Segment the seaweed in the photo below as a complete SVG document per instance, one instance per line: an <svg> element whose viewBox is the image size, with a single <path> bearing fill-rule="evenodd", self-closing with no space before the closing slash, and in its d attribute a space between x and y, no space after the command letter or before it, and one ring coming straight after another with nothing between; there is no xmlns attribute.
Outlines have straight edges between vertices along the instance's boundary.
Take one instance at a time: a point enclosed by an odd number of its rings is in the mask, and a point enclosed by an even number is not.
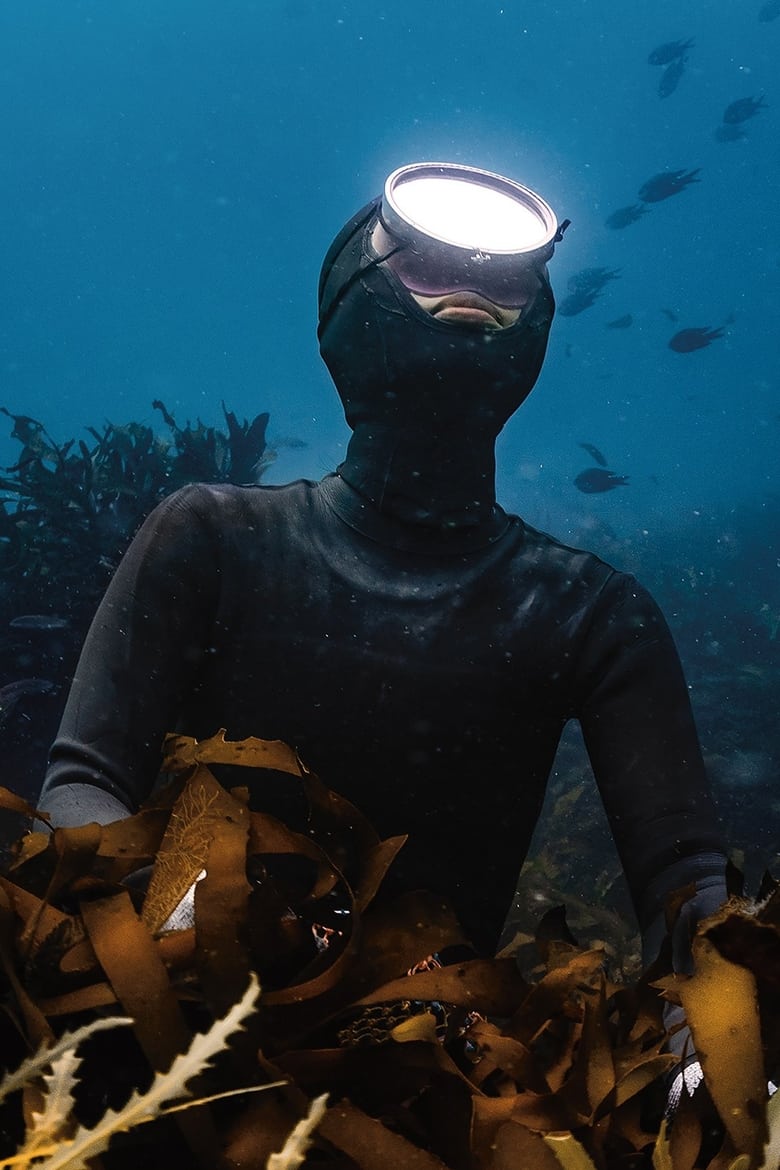
<svg viewBox="0 0 780 1170"><path fill-rule="evenodd" d="M40 420L0 407L12 424L12 436L22 447L16 463L0 472L0 627L4 662L0 679L0 749L15 786L31 799L41 783L48 747L54 738L72 673L89 624L113 572L137 528L162 497L195 480L213 483L258 483L276 454L267 442L268 412L243 422L223 404L225 429L207 426L199 420L180 426L163 402L154 401L163 421L163 434L139 422L86 427L86 438L57 442ZM0 833L0 851L10 838Z"/></svg>
<svg viewBox="0 0 780 1170"><path fill-rule="evenodd" d="M113 1137L182 1107L169 1105L187 1095L189 1083L227 1046L227 1042L252 1012L260 989L254 976L240 1000L204 1034L195 1036L188 1050L176 1056L168 1071L158 1073L147 1090L133 1093L121 1109L107 1111L94 1128L80 1125L74 1116L76 1077L81 1061L76 1049L96 1031L132 1024L133 1020L122 1017L95 1020L64 1036L50 1047L44 1045L15 1072L7 1074L0 1087L0 1101L16 1089L34 1086L39 1078L43 1083L41 1109L31 1113L22 1149L7 1159L0 1159L0 1168L18 1167L25 1170L35 1163L53 1170L86 1170L94 1158L106 1150ZM184 1106L199 1104L192 1100Z"/></svg>
<svg viewBox="0 0 780 1170"><path fill-rule="evenodd" d="M190 481L257 483L275 456L265 440L269 413L241 422L223 404L226 432L198 422L181 427L162 402L154 401L170 434L161 437L148 426L135 422L119 425L108 422L101 429L87 427L91 442L73 439L57 444L41 421L0 408L13 422L12 437L22 445L21 455L0 479L0 579L4 584L0 600L0 617L23 605L23 612L81 618L94 610L112 571L140 523L162 498Z"/></svg>
<svg viewBox="0 0 780 1170"><path fill-rule="evenodd" d="M202 1032L227 1014L256 974L264 990L246 1028L217 1067L200 1075L194 1089L204 1102L190 1122L169 1133L123 1135L100 1157L107 1170L124 1168L123 1155L154 1170L176 1164L203 1164L210 1132L208 1163L263 1170L300 1121L310 1154L289 1140L289 1163L385 1170L407 1165L427 1170L499 1170L520 1165L542 1170L773 1170L780 1141L780 1096L768 1102L767 1079L780 1065L780 894L769 878L758 903L737 895L697 929L692 976L674 975L660 962L637 977L616 982L605 949L575 946L560 911L546 916L535 931L540 964L532 979L523 977L513 956L486 958L465 951L463 934L445 899L422 891L385 899L382 881L405 839L381 840L356 808L325 787L284 744L253 739L232 744L219 732L207 741L168 737L162 785L139 814L111 825L41 831L19 840L13 862L0 879L0 956L5 983L4 1048L22 1035L31 1047L56 1045L59 1033L111 1013L131 1018L134 1047L86 1052L80 1074L88 1096L73 1103L81 1130L101 1129L101 1117L121 1116L192 1043L194 1019ZM246 789L223 790L210 769L223 762L280 770L307 793L310 812L306 835L248 807ZM670 1126L663 1118L668 1073L677 1059L664 1051L663 1002L683 1004L710 1092L684 1098ZM194 896L193 926L173 931L159 923L205 857L206 875ZM5 1131L20 1130L20 1104L9 1097L0 1120ZM126 884L128 877L152 864L147 890ZM278 1089L249 1100L245 1089L271 1083ZM121 1065L133 1083L111 1087ZM18 807L18 798L0 792L0 804Z"/></svg>

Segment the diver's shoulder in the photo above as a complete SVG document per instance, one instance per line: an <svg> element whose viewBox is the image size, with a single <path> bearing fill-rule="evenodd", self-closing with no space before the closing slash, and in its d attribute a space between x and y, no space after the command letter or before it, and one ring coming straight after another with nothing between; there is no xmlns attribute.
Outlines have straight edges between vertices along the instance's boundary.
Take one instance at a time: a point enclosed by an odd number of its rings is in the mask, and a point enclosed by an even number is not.
<svg viewBox="0 0 780 1170"><path fill-rule="evenodd" d="M254 514L280 512L311 506L311 501L317 485L314 481L300 479L283 484L245 484L194 482L177 489L163 500L158 509L173 511L190 511L206 519L211 517L221 524L232 518L239 519Z"/></svg>
<svg viewBox="0 0 780 1170"><path fill-rule="evenodd" d="M595 602L608 607L656 612L658 607L651 593L633 573L616 566L591 550L571 545L543 531L534 528L522 521L524 557L532 562L550 583L558 582L561 588L571 589L576 594L588 593Z"/></svg>
<svg viewBox="0 0 780 1170"><path fill-rule="evenodd" d="M522 520L523 542L527 552L531 553L535 552L540 558L573 568L575 567L601 573L605 576L622 575L622 571L591 550L570 544L551 534L534 527Z"/></svg>

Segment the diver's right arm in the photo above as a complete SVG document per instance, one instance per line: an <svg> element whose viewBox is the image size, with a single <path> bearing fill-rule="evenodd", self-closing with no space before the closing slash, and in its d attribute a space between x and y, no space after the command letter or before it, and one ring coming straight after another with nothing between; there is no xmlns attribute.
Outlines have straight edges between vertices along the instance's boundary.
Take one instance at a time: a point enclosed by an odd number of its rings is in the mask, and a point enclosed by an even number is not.
<svg viewBox="0 0 780 1170"><path fill-rule="evenodd" d="M151 513L128 549L98 609L83 648L49 764L38 807L50 814L54 826L113 821L129 814L149 795L158 773L164 736L175 724L181 701L212 639L218 575L217 527L204 520L204 489L195 484L168 497Z"/></svg>

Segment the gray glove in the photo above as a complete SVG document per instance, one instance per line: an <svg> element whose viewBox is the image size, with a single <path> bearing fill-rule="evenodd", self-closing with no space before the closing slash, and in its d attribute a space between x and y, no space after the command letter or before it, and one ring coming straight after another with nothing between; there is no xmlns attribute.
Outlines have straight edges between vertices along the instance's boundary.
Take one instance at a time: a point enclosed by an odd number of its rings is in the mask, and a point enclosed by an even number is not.
<svg viewBox="0 0 780 1170"><path fill-rule="evenodd" d="M202 869L199 874L180 901L173 910L160 929L163 932L184 930L195 926L195 910L194 903L196 886L206 875L206 870Z"/></svg>

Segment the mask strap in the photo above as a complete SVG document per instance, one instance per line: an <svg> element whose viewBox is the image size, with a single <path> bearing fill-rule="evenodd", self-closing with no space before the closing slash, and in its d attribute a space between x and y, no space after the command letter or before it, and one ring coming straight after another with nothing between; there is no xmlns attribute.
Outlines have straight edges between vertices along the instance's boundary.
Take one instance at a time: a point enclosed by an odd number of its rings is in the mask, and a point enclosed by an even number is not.
<svg viewBox="0 0 780 1170"><path fill-rule="evenodd" d="M560 243L563 239L564 233L571 224L571 220L567 218L561 222L555 235L553 238L553 244Z"/></svg>
<svg viewBox="0 0 780 1170"><path fill-rule="evenodd" d="M332 316L338 306L353 285L367 273L378 266L403 249L406 245L398 244L384 254L369 260L364 264L356 269L348 278L333 297L326 312L319 321L318 332L320 337L327 327Z"/></svg>

